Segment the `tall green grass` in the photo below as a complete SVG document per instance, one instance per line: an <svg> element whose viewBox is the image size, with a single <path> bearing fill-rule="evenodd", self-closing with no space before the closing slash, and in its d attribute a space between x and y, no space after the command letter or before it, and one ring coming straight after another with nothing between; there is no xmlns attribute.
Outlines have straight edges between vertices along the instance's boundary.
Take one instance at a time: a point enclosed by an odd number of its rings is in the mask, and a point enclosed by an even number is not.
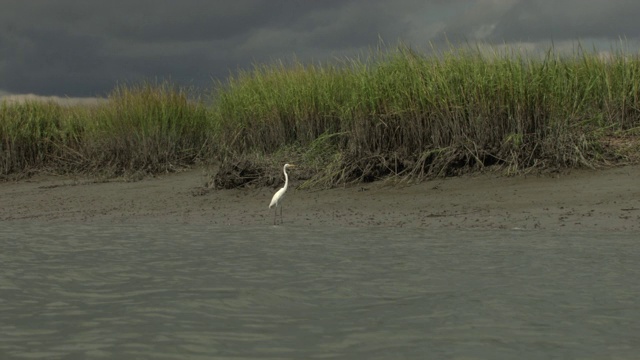
<svg viewBox="0 0 640 360"><path fill-rule="evenodd" d="M214 84L210 101L192 100L184 89L166 83L117 86L104 103L90 107L65 107L52 103L0 104L0 175L38 171L100 173L112 176L135 172L150 173L169 171L199 162L222 160L223 164L246 159L264 159L242 163L265 167L273 161L294 160L307 169L307 186L328 186L355 181L371 181L391 175L413 178L448 175L493 166L512 172L538 168L594 166L616 155L615 148L606 146L605 138L621 134L637 134L640 126L640 58L621 51L607 57L579 50L571 56L560 56L551 49L544 57L530 56L510 49L488 53L476 49L462 48L426 55L402 46L393 50L374 52L370 56L323 64L281 63L255 66Z"/></svg>
<svg viewBox="0 0 640 360"><path fill-rule="evenodd" d="M219 123L218 134L228 151L272 153L284 145L315 149L323 141L323 159L338 163L321 165L333 170L320 180L330 184L355 180L371 180L391 174L427 176L457 173L466 169L500 164L513 171L536 167L592 166L600 154L597 138L605 131L624 130L640 126L640 101L638 97L640 82L640 61L621 52L605 58L593 53L579 52L569 57L562 57L551 51L541 58L510 51L487 54L471 49L456 49L430 56L420 55L407 47L395 51L379 53L365 60L352 60L336 65L276 65L260 66L231 78L220 88L213 111Z"/></svg>
<svg viewBox="0 0 640 360"><path fill-rule="evenodd" d="M39 170L60 173L85 173L109 176L137 173L148 174L174 170L212 156L211 136L212 132L207 109L201 102L189 100L186 91L167 83L155 84L146 83L141 85L120 86L113 90L106 102L93 106L77 106L67 107L51 102L4 103L0 105L0 174L5 175Z"/></svg>

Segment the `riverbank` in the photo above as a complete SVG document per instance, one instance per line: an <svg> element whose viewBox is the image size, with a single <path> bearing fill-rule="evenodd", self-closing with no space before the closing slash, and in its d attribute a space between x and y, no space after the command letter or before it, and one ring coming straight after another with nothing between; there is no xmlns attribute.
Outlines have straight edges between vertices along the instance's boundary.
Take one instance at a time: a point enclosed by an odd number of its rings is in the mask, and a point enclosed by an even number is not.
<svg viewBox="0 0 640 360"><path fill-rule="evenodd" d="M640 165L598 170L573 170L564 174L506 177L488 173L432 180L405 186L389 186L382 182L320 191L290 190L284 204L284 226L333 226L356 227L366 226L468 229L542 229L634 231L640 230ZM214 190L205 186L210 180L211 169L197 168L181 172L130 182L118 180L100 181L88 179L38 175L26 180L0 183L0 221L23 221L85 223L186 223L243 226L273 226L273 211L267 208L275 189L270 188ZM300 184L294 177L293 186Z"/></svg>

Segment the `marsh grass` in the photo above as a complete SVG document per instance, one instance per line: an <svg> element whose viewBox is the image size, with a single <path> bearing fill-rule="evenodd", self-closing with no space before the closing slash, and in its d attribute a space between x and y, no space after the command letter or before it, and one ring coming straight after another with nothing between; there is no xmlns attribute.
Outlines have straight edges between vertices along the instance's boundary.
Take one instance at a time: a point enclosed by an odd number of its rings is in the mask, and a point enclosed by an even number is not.
<svg viewBox="0 0 640 360"><path fill-rule="evenodd" d="M14 104L3 103L0 107L0 137L2 144L0 155L0 174L6 176L11 174L37 170L58 173L82 173L110 177L137 174L150 174L176 170L212 155L211 138L211 124L208 120L206 107L202 103L190 101L184 91L167 83L118 86L110 95L107 102L92 106L75 106L67 107L51 102L30 102Z"/></svg>
<svg viewBox="0 0 640 360"><path fill-rule="evenodd" d="M640 59L619 50L606 57L579 49L571 56L560 56L551 49L542 57L532 56L510 49L488 52L475 48L456 48L426 56L401 45L398 49L377 51L365 57L320 64L282 63L259 65L214 84L211 103L190 100L187 91L167 83L118 86L109 96L108 101L91 107L65 107L52 103L0 104L0 175L40 170L72 173L79 172L117 176L134 173L150 174L174 170L200 162L221 161L235 177L250 173L266 180L250 180L253 185L268 185L278 177L283 162L297 162L303 170L297 171L302 187L328 187L354 182L367 182L390 177L409 181L438 176L448 176L491 168L511 175L527 171L575 167L589 167L637 160L638 129L640 125ZM219 183L237 183L220 179Z"/></svg>
<svg viewBox="0 0 640 360"><path fill-rule="evenodd" d="M61 136L68 124L63 119L63 110L60 106L50 103L45 104L41 103L28 102L21 104L13 104L1 103L0 108L0 133L2 144L0 155L0 173L4 175L14 173L27 173L47 163L47 158L56 151L54 144L64 141Z"/></svg>
<svg viewBox="0 0 640 360"><path fill-rule="evenodd" d="M175 88L166 83L154 86L147 83L141 86L119 87L110 95L108 105L97 109L95 116L91 120L84 153L92 159L90 163L102 167L111 168L113 172L140 171L150 173L173 171L185 165L192 164L211 155L209 137L211 133L206 109L202 103L190 101L185 90Z"/></svg>
<svg viewBox="0 0 640 360"><path fill-rule="evenodd" d="M466 171L497 167L509 173L538 169L584 166L593 167L611 154L602 153L601 134L632 129L639 126L640 110L638 94L640 83L640 62L637 57L618 52L606 58L580 50L572 56L561 57L551 50L542 58L508 50L487 54L477 49L455 49L430 56L420 55L405 46L394 51L377 53L364 60L350 60L334 65L276 64L258 67L230 79L220 87L214 112L219 121L218 136L224 140L225 151L240 153L272 153L282 146L299 146L308 165L317 167L316 176L305 184L312 186L332 186L353 181L373 181L393 174L408 179L455 175Z"/></svg>

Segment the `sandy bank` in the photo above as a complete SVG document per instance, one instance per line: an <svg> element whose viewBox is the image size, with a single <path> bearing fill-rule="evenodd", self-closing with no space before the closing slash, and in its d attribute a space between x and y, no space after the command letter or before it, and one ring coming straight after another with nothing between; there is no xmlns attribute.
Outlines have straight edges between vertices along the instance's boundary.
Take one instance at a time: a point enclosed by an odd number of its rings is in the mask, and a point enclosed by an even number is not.
<svg viewBox="0 0 640 360"><path fill-rule="evenodd" d="M320 191L290 191L284 203L284 225L385 226L400 227L493 229L497 228L601 230L631 231L640 229L640 165L595 171L581 170L558 176L501 177L494 174L486 174L428 181L417 185L394 187L376 184ZM0 183L0 221L33 221L133 223L140 222L229 224L234 225L272 225L273 213L267 206L275 189L202 191L207 180L204 169L195 169L134 182L113 181L99 182L83 179L39 176L28 180Z"/></svg>

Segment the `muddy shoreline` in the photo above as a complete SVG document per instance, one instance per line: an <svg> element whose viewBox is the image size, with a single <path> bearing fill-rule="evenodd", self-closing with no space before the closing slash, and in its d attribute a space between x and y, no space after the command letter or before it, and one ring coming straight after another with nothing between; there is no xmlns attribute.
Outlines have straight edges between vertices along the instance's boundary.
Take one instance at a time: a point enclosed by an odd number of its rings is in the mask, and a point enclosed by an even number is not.
<svg viewBox="0 0 640 360"><path fill-rule="evenodd" d="M491 174L483 174L432 180L415 185L395 186L379 183L320 191L289 191L284 204L284 225L299 226L340 226L353 227L366 226L473 229L546 229L632 231L640 231L640 165L596 170L574 170L566 174L507 177ZM275 189L214 190L204 188L208 178L208 169L199 168L132 182L117 180L103 182L87 179L40 175L27 180L0 183L0 221L23 221L85 223L185 223L256 226L273 224L273 212L267 208ZM296 186L295 175L292 184Z"/></svg>

